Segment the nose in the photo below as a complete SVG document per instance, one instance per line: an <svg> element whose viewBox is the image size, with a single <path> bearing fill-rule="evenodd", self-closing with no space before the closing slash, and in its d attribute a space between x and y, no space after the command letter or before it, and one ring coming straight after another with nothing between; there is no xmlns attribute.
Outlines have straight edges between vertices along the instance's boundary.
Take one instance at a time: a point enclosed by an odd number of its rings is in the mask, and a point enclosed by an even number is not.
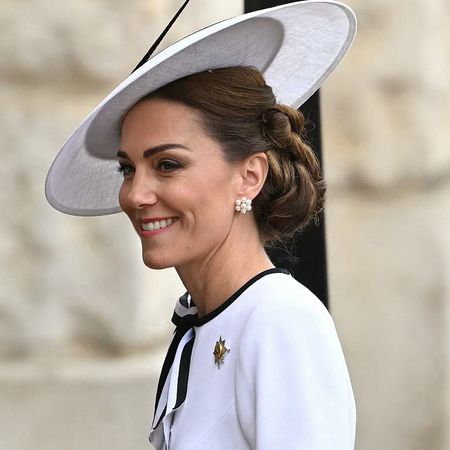
<svg viewBox="0 0 450 450"><path fill-rule="evenodd" d="M134 176L129 180L125 179L121 187L119 195L119 201L120 205L124 211L131 208L134 209L141 209L147 206L151 206L156 204L158 200L154 184L150 178L144 174L139 174L136 172Z"/></svg>

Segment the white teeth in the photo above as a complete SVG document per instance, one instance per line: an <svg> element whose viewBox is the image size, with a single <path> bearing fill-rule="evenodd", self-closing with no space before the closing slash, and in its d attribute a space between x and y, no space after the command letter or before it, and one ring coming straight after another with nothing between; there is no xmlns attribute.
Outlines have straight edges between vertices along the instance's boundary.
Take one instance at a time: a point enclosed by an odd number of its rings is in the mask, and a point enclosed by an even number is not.
<svg viewBox="0 0 450 450"><path fill-rule="evenodd" d="M144 231L151 231L158 230L162 228L165 228L173 223L175 221L171 218L163 220L145 223L141 223L141 226Z"/></svg>

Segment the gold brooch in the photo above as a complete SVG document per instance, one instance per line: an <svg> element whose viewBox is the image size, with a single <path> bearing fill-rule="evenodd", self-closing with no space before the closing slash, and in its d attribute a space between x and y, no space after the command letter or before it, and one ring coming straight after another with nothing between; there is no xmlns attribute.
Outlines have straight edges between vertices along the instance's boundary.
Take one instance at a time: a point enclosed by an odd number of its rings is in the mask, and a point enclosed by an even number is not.
<svg viewBox="0 0 450 450"><path fill-rule="evenodd" d="M227 349L225 345L225 340L222 340L222 337L220 336L219 340L216 342L213 354L214 356L215 362L218 366L218 370L220 368L221 364L223 364L224 357L226 353L230 352L230 349Z"/></svg>

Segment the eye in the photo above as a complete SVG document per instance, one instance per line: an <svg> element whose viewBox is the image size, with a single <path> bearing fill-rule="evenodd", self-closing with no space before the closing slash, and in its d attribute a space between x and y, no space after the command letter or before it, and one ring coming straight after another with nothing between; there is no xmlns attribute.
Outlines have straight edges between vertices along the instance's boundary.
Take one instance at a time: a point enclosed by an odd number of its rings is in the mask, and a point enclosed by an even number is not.
<svg viewBox="0 0 450 450"><path fill-rule="evenodd" d="M123 174L123 178L127 178L134 172L134 168L131 164L125 163L120 162L118 168L117 166L117 171Z"/></svg>
<svg viewBox="0 0 450 450"><path fill-rule="evenodd" d="M171 172L176 170L180 168L182 168L182 164L175 160L169 159L163 159L158 162L158 164L157 168L162 172Z"/></svg>

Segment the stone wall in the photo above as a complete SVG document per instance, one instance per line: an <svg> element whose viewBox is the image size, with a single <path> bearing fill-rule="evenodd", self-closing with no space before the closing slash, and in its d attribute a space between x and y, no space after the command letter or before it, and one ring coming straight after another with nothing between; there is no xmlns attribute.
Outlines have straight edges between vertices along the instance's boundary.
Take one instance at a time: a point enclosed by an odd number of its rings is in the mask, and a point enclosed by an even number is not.
<svg viewBox="0 0 450 450"><path fill-rule="evenodd" d="M179 1L132 0L128 2L69 0L64 2L1 0L0 25L5 39L0 39L1 69L0 95L2 111L0 129L2 152L0 201L3 212L0 218L0 396L1 450L144 449L153 406L155 384L170 330L169 321L174 301L183 290L173 271L147 271L141 262L139 244L123 214L101 218L74 218L53 211L42 196L46 172L58 148L87 113L134 67L179 5ZM448 325L450 320L449 294L450 254L449 224L450 162L448 127L450 120L448 82L450 75L449 5L445 0L385 2L348 1L359 15L359 34L353 48L322 90L325 170L329 185L327 227L331 309L347 356L358 404L358 450L445 450L448 437L444 424L450 421L448 385L450 370ZM242 1L215 2L192 0L164 45L194 30L242 11Z"/></svg>
<svg viewBox="0 0 450 450"><path fill-rule="evenodd" d="M331 305L347 355L356 393L359 414L357 450L441 450L448 448L449 398L449 340L448 336L450 288L449 243L450 215L450 143L448 129L450 121L450 94L447 81L450 77L449 3L445 1L369 2L349 0L359 17L359 35L350 53L323 89L325 171L330 185L327 214L327 226Z"/></svg>
<svg viewBox="0 0 450 450"><path fill-rule="evenodd" d="M122 215L99 218L68 217L55 211L45 202L43 187L48 167L67 136L110 90L130 73L175 12L180 1L131 0L127 2L112 0L50 2L46 0L23 1L1 0L0 26L6 39L0 40L2 60L0 89L2 112L0 131L3 160L0 169L2 177L0 231L1 288L0 293L0 450L146 449L157 378L171 330L170 319L175 301L184 291L173 271L147 271L141 261L140 245L126 217ZM179 20L163 46L208 23L241 13L240 1L221 2L212 12L207 0L196 0Z"/></svg>

